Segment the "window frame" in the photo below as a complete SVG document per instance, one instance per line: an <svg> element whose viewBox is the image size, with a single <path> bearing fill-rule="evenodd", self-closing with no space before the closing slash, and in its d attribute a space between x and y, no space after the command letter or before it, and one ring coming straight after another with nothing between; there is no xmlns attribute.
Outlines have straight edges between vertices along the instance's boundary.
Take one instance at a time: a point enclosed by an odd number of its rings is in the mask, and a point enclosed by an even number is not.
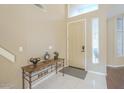
<svg viewBox="0 0 124 93"><path fill-rule="evenodd" d="M124 57L124 15L120 15L116 17L115 18L115 29L114 34L115 40L114 38L115 46L115 57L120 58ZM118 55L118 54L117 51L118 53L117 49L118 45L117 47L117 31L119 31L117 28L117 18L120 18L118 17L123 17L123 28L122 33L123 31L123 38L122 36L123 40L123 51L122 55ZM120 32L121 32L121 31L120 30Z"/></svg>
<svg viewBox="0 0 124 93"><path fill-rule="evenodd" d="M92 12L99 10L99 4L95 4L98 5L98 8L94 10L87 12L89 11L82 13L77 14L79 15L69 16L69 12L70 4L68 4L67 7L67 18L71 18L79 16L83 14L89 13Z"/></svg>
<svg viewBox="0 0 124 93"><path fill-rule="evenodd" d="M92 46L92 63L95 64L99 64L100 62L100 21L99 17L93 17L91 20L91 30L92 34L91 32L92 44L91 43ZM92 24L94 19L97 19L98 25L98 29L97 27L98 31L98 34L97 32L98 38L98 42L97 40L98 46L98 62L94 62L93 55L94 54L93 47L93 26L92 28L93 25Z"/></svg>

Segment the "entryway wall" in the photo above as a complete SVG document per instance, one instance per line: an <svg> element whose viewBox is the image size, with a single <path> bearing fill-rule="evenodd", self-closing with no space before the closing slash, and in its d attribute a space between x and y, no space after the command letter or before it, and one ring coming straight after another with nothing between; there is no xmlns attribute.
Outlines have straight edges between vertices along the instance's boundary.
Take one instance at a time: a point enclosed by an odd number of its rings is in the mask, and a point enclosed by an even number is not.
<svg viewBox="0 0 124 93"><path fill-rule="evenodd" d="M49 46L52 46L51 55L55 51L59 52L59 56L65 59L65 64L66 62L66 30L65 11L65 6L64 4L58 5L59 4L51 5L44 5L47 7L47 11L45 12L42 11L42 9L36 7L36 6L32 4L26 5L28 4L20 5L16 4L14 5L0 5L0 45L4 47L16 55L16 62L14 63L10 62L1 56L0 57L0 83L4 84L5 83L12 85L15 88L22 88L22 74L21 67L25 65L27 65L31 62L28 62L30 57L42 57L44 54L45 50L49 48ZM19 46L23 47L23 51L21 52L18 51Z"/></svg>
<svg viewBox="0 0 124 93"><path fill-rule="evenodd" d="M115 35L116 29L116 18L121 15L123 15L124 17L124 4L120 4L122 5L118 4L111 5L113 4L109 5L110 7L107 13L107 35L108 41L107 42L108 58L107 65L113 67L117 67L124 66L124 56L120 57L119 58L116 54L116 33ZM120 10L121 8L121 12Z"/></svg>
<svg viewBox="0 0 124 93"><path fill-rule="evenodd" d="M106 70L107 54L107 43L106 39L107 41L106 25L106 9L107 9L106 5L99 5L99 9L96 11L95 11L88 13L73 17L69 18L67 18L67 22L75 21L77 20L86 19L86 43L85 47L86 46L85 50L86 58L86 70L92 72L103 74L105 75L106 74ZM92 41L91 34L92 36L91 29L91 21L94 17L95 18L98 17L100 21L99 20L100 24L99 28L100 32L99 30L100 43L99 41L100 47L100 62L98 64L94 64L92 61ZM68 62L68 59L67 60Z"/></svg>

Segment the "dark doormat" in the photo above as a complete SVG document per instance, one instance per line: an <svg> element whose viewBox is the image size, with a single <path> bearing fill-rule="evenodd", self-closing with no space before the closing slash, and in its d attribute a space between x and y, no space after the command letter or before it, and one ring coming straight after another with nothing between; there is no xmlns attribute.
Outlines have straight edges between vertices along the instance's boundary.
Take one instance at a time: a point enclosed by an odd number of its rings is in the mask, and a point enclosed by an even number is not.
<svg viewBox="0 0 124 93"><path fill-rule="evenodd" d="M85 72L85 70L72 67L68 66L70 67L65 67L64 69L64 73L70 75L84 80L86 76L87 72L86 70ZM59 71L59 72L63 72L63 69Z"/></svg>

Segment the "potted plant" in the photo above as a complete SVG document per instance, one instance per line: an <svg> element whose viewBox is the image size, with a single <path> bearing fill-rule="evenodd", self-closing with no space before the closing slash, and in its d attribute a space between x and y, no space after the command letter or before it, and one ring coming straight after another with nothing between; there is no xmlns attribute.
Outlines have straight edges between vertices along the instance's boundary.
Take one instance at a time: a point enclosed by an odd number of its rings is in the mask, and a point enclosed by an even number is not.
<svg viewBox="0 0 124 93"><path fill-rule="evenodd" d="M58 52L54 52L54 60L57 60L59 55L59 53Z"/></svg>

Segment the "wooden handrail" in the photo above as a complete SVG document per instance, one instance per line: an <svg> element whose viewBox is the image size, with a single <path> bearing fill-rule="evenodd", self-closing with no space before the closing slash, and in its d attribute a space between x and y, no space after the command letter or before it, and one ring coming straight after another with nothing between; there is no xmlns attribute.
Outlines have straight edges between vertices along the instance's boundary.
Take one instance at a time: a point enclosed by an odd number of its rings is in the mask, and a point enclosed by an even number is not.
<svg viewBox="0 0 124 93"><path fill-rule="evenodd" d="M4 57L5 58L9 61L14 62L16 61L16 55L15 57L14 53L11 52L2 46L0 44L0 48L1 52L0 50L0 56ZM12 56L14 58L9 57ZM3 53L2 54L2 52L3 52ZM8 54L8 55L7 56L7 54Z"/></svg>

